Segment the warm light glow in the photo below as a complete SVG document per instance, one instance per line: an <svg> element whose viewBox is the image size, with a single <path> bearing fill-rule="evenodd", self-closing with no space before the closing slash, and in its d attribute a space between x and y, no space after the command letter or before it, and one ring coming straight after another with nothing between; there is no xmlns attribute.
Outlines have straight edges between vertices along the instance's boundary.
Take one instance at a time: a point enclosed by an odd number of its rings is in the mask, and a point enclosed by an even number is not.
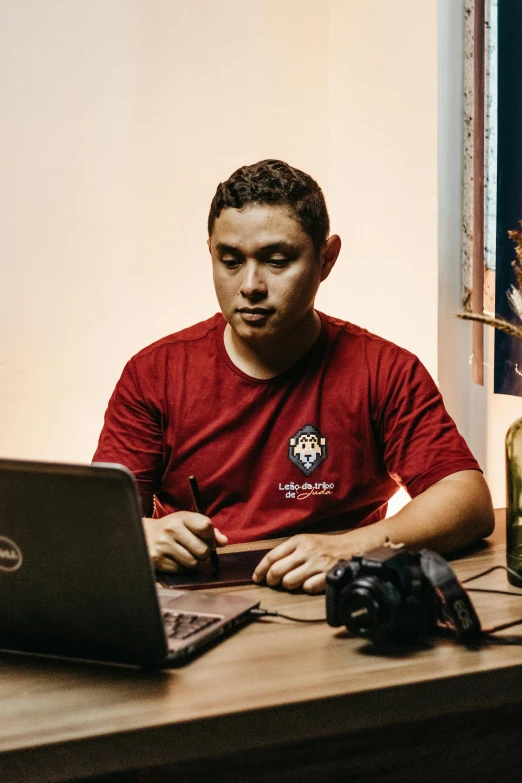
<svg viewBox="0 0 522 783"><path fill-rule="evenodd" d="M389 500L388 506L387 517L393 516L395 514L409 502L410 497L404 488L400 488L396 494Z"/></svg>

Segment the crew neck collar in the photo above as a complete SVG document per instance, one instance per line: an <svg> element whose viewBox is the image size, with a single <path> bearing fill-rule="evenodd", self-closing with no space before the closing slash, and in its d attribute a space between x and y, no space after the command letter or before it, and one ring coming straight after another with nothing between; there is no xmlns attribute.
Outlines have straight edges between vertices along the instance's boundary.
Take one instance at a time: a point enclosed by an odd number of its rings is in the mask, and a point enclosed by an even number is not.
<svg viewBox="0 0 522 783"><path fill-rule="evenodd" d="M260 379L250 375L241 370L231 359L226 349L224 341L224 334L227 323L226 319L222 315L221 322L216 331L216 336L218 352L225 363L235 374L248 381L254 384L269 385L277 385L288 380L291 377L302 372L303 369L322 356L327 342L327 324L325 316L320 311L316 311L320 317L321 327L319 334L313 345L308 350L296 363L281 373L266 379Z"/></svg>

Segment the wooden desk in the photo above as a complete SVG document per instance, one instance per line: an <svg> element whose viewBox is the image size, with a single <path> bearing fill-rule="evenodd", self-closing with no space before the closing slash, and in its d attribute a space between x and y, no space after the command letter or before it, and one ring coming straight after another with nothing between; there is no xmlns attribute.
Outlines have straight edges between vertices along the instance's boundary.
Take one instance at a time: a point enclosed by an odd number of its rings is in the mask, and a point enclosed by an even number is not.
<svg viewBox="0 0 522 783"><path fill-rule="evenodd" d="M174 780L178 783L281 782L444 780L486 780L519 781L518 750L522 729L522 647L498 646L471 651L445 639L431 648L403 656L385 657L372 654L361 640L350 639L325 624L300 625L281 620L263 621L250 625L183 668L169 672L149 673L14 657L0 657L0 779L2 783L51 783L111 772L157 767L154 778L142 771L138 780ZM324 615L324 596L285 595L262 587L243 587L260 595L262 606L302 616L315 617ZM485 627L522 616L522 599L472 593L472 597ZM452 564L462 578L505 560L501 529L491 544ZM510 589L502 572L481 579L482 586Z"/></svg>

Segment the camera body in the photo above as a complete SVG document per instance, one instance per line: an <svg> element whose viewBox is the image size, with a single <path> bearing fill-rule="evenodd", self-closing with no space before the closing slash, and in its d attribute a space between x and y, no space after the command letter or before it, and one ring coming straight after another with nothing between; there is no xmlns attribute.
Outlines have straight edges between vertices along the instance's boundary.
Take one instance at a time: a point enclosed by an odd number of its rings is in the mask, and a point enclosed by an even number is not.
<svg viewBox="0 0 522 783"><path fill-rule="evenodd" d="M440 624L452 630L458 641L475 648L483 636L479 619L468 595L450 566L441 555L429 550L413 553L407 550L405 546L389 544L339 562L326 574L326 600L327 622L334 627L344 625L355 635L367 638L377 646L420 642L436 631Z"/></svg>
<svg viewBox="0 0 522 783"><path fill-rule="evenodd" d="M383 546L354 557L350 560L340 560L326 575L326 602L327 622L334 627L345 625L352 634L369 639L375 645L416 642L432 633L436 628L439 602L434 588L424 573L421 564L421 555L410 552L402 546Z"/></svg>

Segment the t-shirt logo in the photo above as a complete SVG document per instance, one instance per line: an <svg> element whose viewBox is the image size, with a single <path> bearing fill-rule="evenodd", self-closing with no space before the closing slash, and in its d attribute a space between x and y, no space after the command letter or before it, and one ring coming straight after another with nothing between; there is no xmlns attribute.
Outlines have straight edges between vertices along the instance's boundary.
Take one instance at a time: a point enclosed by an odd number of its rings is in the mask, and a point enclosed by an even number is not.
<svg viewBox="0 0 522 783"><path fill-rule="evenodd" d="M288 455L291 462L295 465L308 477L325 459L327 454L326 438L322 436L318 430L311 425L306 425L293 435L289 440L289 444Z"/></svg>

